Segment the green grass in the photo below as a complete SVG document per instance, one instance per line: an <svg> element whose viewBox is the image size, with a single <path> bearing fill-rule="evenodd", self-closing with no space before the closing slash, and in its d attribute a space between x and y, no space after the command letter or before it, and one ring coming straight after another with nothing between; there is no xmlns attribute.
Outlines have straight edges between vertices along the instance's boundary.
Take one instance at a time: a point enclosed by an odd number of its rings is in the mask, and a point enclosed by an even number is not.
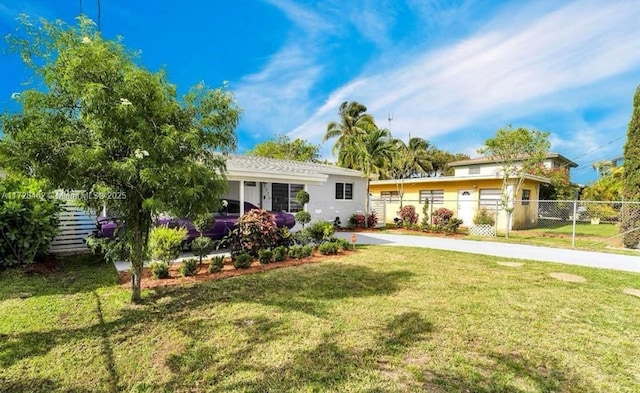
<svg viewBox="0 0 640 393"><path fill-rule="evenodd" d="M27 276L17 271L0 271L0 391L21 392L150 391L273 392L627 392L640 391L640 299L621 293L625 287L640 288L640 275L560 265L530 262L519 268L499 266L500 258L419 249L370 246L332 261L200 284L146 291L144 305L129 305L129 291L114 285L115 272L112 266L86 259L67 261L60 272L46 277ZM579 284L558 281L548 276L551 271L582 275L588 282Z"/></svg>

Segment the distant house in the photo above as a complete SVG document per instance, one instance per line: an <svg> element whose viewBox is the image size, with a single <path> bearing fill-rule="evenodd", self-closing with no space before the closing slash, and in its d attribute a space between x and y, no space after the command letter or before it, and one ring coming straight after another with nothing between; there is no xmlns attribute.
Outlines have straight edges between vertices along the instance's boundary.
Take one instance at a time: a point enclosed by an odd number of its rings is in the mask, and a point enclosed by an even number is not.
<svg viewBox="0 0 640 393"><path fill-rule="evenodd" d="M320 219L332 222L337 216L344 225L351 214L358 212L363 213L367 196L367 180L360 171L342 168L336 166L309 162L292 161L260 157L239 155L228 155L227 160L227 173L229 188L226 198L246 201L266 210L280 211L294 213L304 208L295 201L296 192L305 189L310 195L310 201L307 206L307 210L311 215L313 222Z"/></svg>
<svg viewBox="0 0 640 393"><path fill-rule="evenodd" d="M414 205L418 213L422 215L422 207L426 201L430 201L430 209L436 210L442 206L454 211L455 216L463 220L463 226L470 226L477 211L482 208L492 211L497 211L497 228L505 228L507 216L501 206L502 192L501 164L486 157L453 162L449 165L454 168L454 176L446 177L414 178L403 180L403 205ZM512 195L510 199L514 209L511 225L511 229L523 229L536 226L538 217L538 204L540 185L549 182L547 178L527 174L518 195ZM370 191L373 201L383 201L385 222L391 223L396 216L400 206L400 188L397 180L379 180L370 182ZM577 164L556 153L549 153L543 163L546 167L559 169L576 167Z"/></svg>

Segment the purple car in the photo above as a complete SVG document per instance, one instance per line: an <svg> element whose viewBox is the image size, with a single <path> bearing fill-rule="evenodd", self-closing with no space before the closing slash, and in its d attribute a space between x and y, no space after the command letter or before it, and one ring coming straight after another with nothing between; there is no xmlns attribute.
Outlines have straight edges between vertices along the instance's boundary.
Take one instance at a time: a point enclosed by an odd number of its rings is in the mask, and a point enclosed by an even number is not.
<svg viewBox="0 0 640 393"><path fill-rule="evenodd" d="M214 225L210 230L203 232L203 235L215 240L221 239L235 226L240 214L240 202L236 200L227 200L227 206L214 214L215 220ZM188 237L186 241L190 242L200 235L193 224L187 219L176 219L167 217L158 219L158 225L166 225L170 227L185 227L188 231ZM102 216L98 218L97 229L97 237L104 237L113 239L117 225L111 217ZM293 215L288 213L270 211L269 213L273 216L279 228L286 227L290 229L295 226L295 219ZM244 202L244 211L247 212L253 209L260 209L249 202Z"/></svg>

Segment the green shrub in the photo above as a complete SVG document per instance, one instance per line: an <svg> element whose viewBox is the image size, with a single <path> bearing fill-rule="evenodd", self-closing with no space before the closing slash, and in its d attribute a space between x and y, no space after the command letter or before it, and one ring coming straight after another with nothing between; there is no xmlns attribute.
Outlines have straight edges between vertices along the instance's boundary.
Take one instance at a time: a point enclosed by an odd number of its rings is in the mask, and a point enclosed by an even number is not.
<svg viewBox="0 0 640 393"><path fill-rule="evenodd" d="M302 258L302 250L303 246L299 245L295 245L288 248L288 254L291 258L298 259Z"/></svg>
<svg viewBox="0 0 640 393"><path fill-rule="evenodd" d="M170 228L167 226L160 226L152 229L149 239L149 248L153 259L162 261L168 263L175 259L179 256L183 242L187 237L188 232L186 228Z"/></svg>
<svg viewBox="0 0 640 393"><path fill-rule="evenodd" d="M366 218L366 222L368 227L371 228L375 227L377 225L378 221L377 215L375 211L372 211Z"/></svg>
<svg viewBox="0 0 640 393"><path fill-rule="evenodd" d="M200 236L193 240L191 244L191 249L195 256L198 257L199 262L201 265L203 257L209 254L213 250L214 246L214 242L209 238L204 236Z"/></svg>
<svg viewBox="0 0 640 393"><path fill-rule="evenodd" d="M295 214L295 221L303 225L303 229L305 225L311 221L311 216L309 212L305 211L300 211Z"/></svg>
<svg viewBox="0 0 640 393"><path fill-rule="evenodd" d="M258 257L258 250L269 248L281 241L281 233L278 229L275 221L271 214L262 209L253 209L239 218L236 226L221 242L222 246L230 248L231 252L232 258L239 254L247 253L253 257Z"/></svg>
<svg viewBox="0 0 640 393"><path fill-rule="evenodd" d="M318 247L318 251L323 255L332 255L337 254L338 250L338 246L339 247L337 242L326 242L324 243L319 245Z"/></svg>
<svg viewBox="0 0 640 393"><path fill-rule="evenodd" d="M456 218L451 218L442 228L443 231L447 233L455 233L463 222L463 220Z"/></svg>
<svg viewBox="0 0 640 393"><path fill-rule="evenodd" d="M344 251L350 250L354 247L345 239L336 239L335 243L338 245L338 248Z"/></svg>
<svg viewBox="0 0 640 393"><path fill-rule="evenodd" d="M319 220L307 226L308 231L311 237L316 244L319 244L325 241L334 235L336 230L333 224L329 222L323 220Z"/></svg>
<svg viewBox="0 0 640 393"><path fill-rule="evenodd" d="M43 182L25 178L11 177L0 181L0 268L28 264L32 263L36 255L47 253L49 245L58 232L59 219L57 215L61 208L61 202L48 193Z"/></svg>
<svg viewBox="0 0 640 393"><path fill-rule="evenodd" d="M269 247L274 247L283 246L288 247L294 244L295 240L294 236L287 227L278 228L276 239L276 242Z"/></svg>
<svg viewBox="0 0 640 393"><path fill-rule="evenodd" d="M268 264L272 261L273 257L273 251L266 249L262 250L259 250L259 252L258 259L261 264Z"/></svg>
<svg viewBox="0 0 640 393"><path fill-rule="evenodd" d="M489 225L493 226L495 224L494 213L484 208L480 208L476 213L473 219L473 223L476 225Z"/></svg>
<svg viewBox="0 0 640 393"><path fill-rule="evenodd" d="M198 259L192 258L183 261L179 269L180 274L184 276L192 276L196 274L198 269L197 270Z"/></svg>
<svg viewBox="0 0 640 393"><path fill-rule="evenodd" d="M304 190L301 190L297 192L295 197L297 202L302 205L303 205L307 204L310 200L310 196L308 192Z"/></svg>
<svg viewBox="0 0 640 393"><path fill-rule="evenodd" d="M416 213L415 207L411 205L406 205L400 210L399 215L402 222L402 226L406 228L410 228L418 222L418 216Z"/></svg>
<svg viewBox="0 0 640 393"><path fill-rule="evenodd" d="M154 278L159 279L169 278L169 264L168 262L160 261L155 261L157 262L152 262L149 267L150 267L152 275Z"/></svg>
<svg viewBox="0 0 640 393"><path fill-rule="evenodd" d="M221 255L220 255L213 257L210 262L209 268L209 272L212 273L216 273L222 271L224 265L224 261L225 257Z"/></svg>
<svg viewBox="0 0 640 393"><path fill-rule="evenodd" d="M425 199L425 202L422 209L422 214L423 212L421 223L421 228L422 230L426 230L430 228L429 213L429 203L428 199Z"/></svg>
<svg viewBox="0 0 640 393"><path fill-rule="evenodd" d="M251 265L253 261L253 256L247 253L242 253L235 255L233 258L233 263L235 268L238 269L242 269L249 268Z"/></svg>
<svg viewBox="0 0 640 393"><path fill-rule="evenodd" d="M275 262L279 262L283 261L288 258L287 257L287 247L283 246L277 246L273 251L273 259Z"/></svg>
<svg viewBox="0 0 640 393"><path fill-rule="evenodd" d="M303 229L296 232L294 236L295 244L302 245L306 245L312 243L314 240L312 235L308 228L303 228Z"/></svg>
<svg viewBox="0 0 640 393"><path fill-rule="evenodd" d="M215 223L215 215L209 213L195 217L192 221L197 231L202 235L202 232L208 231L214 227Z"/></svg>
<svg viewBox="0 0 640 393"><path fill-rule="evenodd" d="M367 219L365 215L357 213L352 213L348 220L348 225L349 229L353 229L357 227L361 227L362 228L366 227L367 223Z"/></svg>
<svg viewBox="0 0 640 393"><path fill-rule="evenodd" d="M304 245L306 246L302 246L301 256L304 258L305 257L309 257L313 255L314 247L311 245Z"/></svg>

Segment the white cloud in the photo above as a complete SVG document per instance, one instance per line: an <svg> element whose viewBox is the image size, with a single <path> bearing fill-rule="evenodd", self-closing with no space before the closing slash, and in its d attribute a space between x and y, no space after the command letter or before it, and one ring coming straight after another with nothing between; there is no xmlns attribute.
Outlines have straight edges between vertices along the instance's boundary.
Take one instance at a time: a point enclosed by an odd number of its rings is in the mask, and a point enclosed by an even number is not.
<svg viewBox="0 0 640 393"><path fill-rule="evenodd" d="M335 119L339 103L345 100L357 100L366 104L378 120L385 120L387 112L395 112L392 130L397 137L404 137L409 133L431 139L483 121L499 119L501 127L508 124L510 117L529 115L549 108L543 103L551 96L555 101L572 100L572 96L562 96L565 90L576 96L583 88L629 72L637 74L640 61L640 29L636 28L640 16L640 8L636 1L601 2L597 1L578 1L542 15L525 23L510 24L508 19L492 20L486 25L491 27L454 45L418 55L413 59L385 72L363 75L337 90L305 121L291 131L291 136L303 136L313 141L320 141L328 121ZM581 102L591 100L580 97Z"/></svg>

